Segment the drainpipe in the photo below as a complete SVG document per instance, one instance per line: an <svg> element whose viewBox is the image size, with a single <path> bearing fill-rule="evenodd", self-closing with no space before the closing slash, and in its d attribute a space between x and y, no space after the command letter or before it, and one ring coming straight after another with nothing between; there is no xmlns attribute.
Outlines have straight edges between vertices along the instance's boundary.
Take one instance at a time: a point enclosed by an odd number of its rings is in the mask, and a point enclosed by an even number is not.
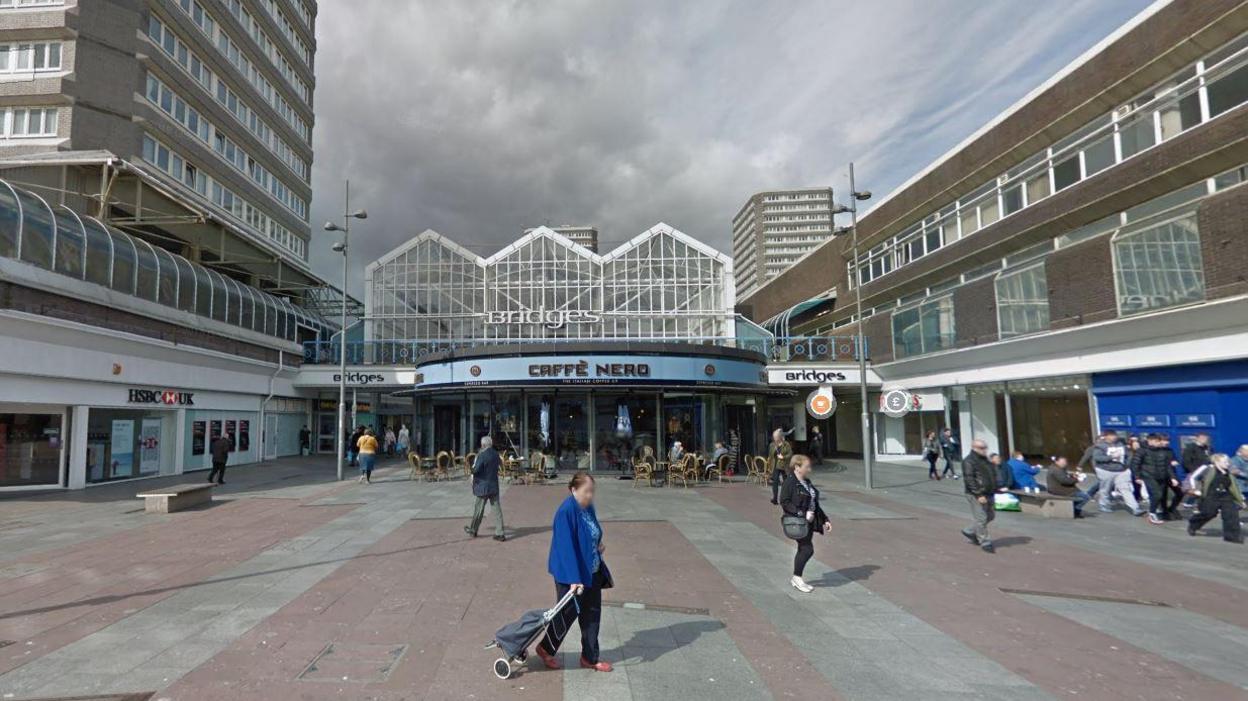
<svg viewBox="0 0 1248 701"><path fill-rule="evenodd" d="M269 387L268 393L260 405L259 420L260 425L259 427L261 439L260 450L260 459L258 462L264 463L265 459L265 446L267 439L267 429L266 418L267 404L273 397L275 393L274 388L274 382L278 374L284 370L284 353L279 350L279 360L278 367L271 376L268 383Z"/></svg>

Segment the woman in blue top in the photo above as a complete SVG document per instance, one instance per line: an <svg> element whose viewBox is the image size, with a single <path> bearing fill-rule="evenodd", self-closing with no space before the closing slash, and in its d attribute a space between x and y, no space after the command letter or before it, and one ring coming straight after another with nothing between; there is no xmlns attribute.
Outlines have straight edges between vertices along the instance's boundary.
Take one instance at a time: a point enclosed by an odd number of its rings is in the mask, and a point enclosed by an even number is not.
<svg viewBox="0 0 1248 701"><path fill-rule="evenodd" d="M605 548L602 542L602 532L593 504L594 480L586 471L577 471L569 483L570 494L561 504L554 515L548 570L556 583L556 598L561 599L570 590L577 594L573 604L565 607L548 627L547 634L536 648L536 653L549 669L560 669L561 665L555 655L573 620L577 621L581 630L582 653L579 666L603 672L612 672L612 665L599 659L598 633L601 615L602 589L612 586L610 574L602 558Z"/></svg>

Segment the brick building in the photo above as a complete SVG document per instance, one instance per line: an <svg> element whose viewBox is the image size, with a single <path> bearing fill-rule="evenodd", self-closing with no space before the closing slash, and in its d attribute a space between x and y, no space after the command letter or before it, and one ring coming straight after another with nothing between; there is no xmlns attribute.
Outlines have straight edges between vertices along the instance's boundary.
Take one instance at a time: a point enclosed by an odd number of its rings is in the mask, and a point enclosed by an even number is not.
<svg viewBox="0 0 1248 701"><path fill-rule="evenodd" d="M830 240L744 300L738 310L759 324L782 317L792 334L854 334L860 327L868 338L871 365L881 382L915 390L923 406L900 420L874 413L874 449L881 454L916 455L924 431L952 425L964 442L983 437L994 451L1021 450L1035 459L1060 454L1077 457L1098 429L1169 433L1176 446L1198 431L1212 433L1215 447L1230 451L1248 439L1248 187L1248 3L1236 0L1176 0L1155 4L881 201L860 219L857 260L846 236ZM860 450L852 406L837 432L840 449ZM854 316L856 292L862 292L863 319Z"/></svg>

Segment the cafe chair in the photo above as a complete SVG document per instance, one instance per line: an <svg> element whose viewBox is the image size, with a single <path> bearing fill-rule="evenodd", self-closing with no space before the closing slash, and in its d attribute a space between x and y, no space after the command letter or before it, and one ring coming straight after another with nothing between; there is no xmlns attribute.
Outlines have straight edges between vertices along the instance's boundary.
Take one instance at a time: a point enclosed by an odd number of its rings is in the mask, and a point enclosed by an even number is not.
<svg viewBox="0 0 1248 701"><path fill-rule="evenodd" d="M449 479L450 470L453 464L453 458L452 454L444 450L438 452L435 459L434 480Z"/></svg>
<svg viewBox="0 0 1248 701"><path fill-rule="evenodd" d="M410 465L409 480L414 480L418 478L423 480L428 476L423 466L421 456L415 452L409 452L407 456Z"/></svg>
<svg viewBox="0 0 1248 701"><path fill-rule="evenodd" d="M471 479L472 475L473 467L475 464L477 453L471 452L464 456L462 465L466 479Z"/></svg>
<svg viewBox="0 0 1248 701"><path fill-rule="evenodd" d="M731 455L725 454L718 459L714 465L707 467L705 476L707 481L711 480L713 475L722 484L724 475L728 468Z"/></svg>
<svg viewBox="0 0 1248 701"><path fill-rule="evenodd" d="M653 480L654 472L654 468L652 464L642 459L635 459L633 461L634 478L632 487L635 488L640 481L645 480L650 487L654 486Z"/></svg>

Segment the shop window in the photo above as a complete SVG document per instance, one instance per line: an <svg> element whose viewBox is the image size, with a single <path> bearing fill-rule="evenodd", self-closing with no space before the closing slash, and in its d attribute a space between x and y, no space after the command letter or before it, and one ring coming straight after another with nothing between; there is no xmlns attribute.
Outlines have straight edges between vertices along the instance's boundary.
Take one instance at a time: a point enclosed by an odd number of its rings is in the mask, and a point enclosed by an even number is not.
<svg viewBox="0 0 1248 701"><path fill-rule="evenodd" d="M953 348L955 344L953 302L950 296L927 301L913 307L895 312L892 317L892 327L895 357L899 359Z"/></svg>
<svg viewBox="0 0 1248 701"><path fill-rule="evenodd" d="M1000 274L995 282L999 335L1004 338L1047 330L1049 326L1049 303L1045 265L1041 263L1021 270Z"/></svg>
<svg viewBox="0 0 1248 701"><path fill-rule="evenodd" d="M0 487L47 485L55 485L60 482L61 474L62 438L62 415L56 414L0 413Z"/></svg>
<svg viewBox="0 0 1248 701"><path fill-rule="evenodd" d="M165 442L165 419L173 413L156 411L91 409L88 416L86 473L88 482L95 483L166 473L172 470L172 441Z"/></svg>
<svg viewBox="0 0 1248 701"><path fill-rule="evenodd" d="M1113 238L1114 271L1116 280L1118 308L1122 316L1200 301L1204 299L1205 290L1199 234L1195 215L1191 214L1182 218L1134 230L1120 232Z"/></svg>

